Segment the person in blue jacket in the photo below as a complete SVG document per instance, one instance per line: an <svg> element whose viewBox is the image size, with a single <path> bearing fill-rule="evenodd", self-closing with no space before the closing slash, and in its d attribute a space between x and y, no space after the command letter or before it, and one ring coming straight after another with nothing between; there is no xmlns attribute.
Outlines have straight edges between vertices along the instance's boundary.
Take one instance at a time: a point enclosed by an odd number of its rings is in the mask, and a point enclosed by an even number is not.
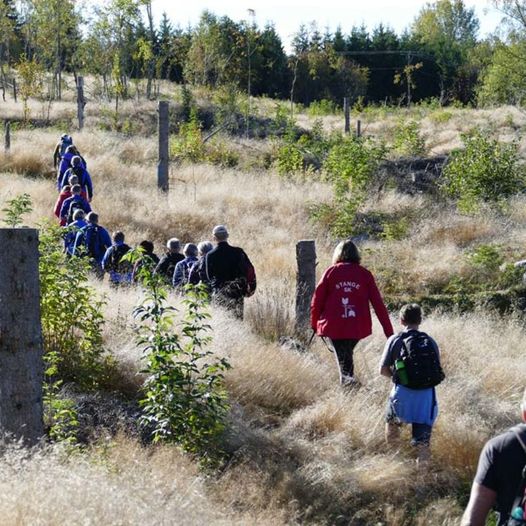
<svg viewBox="0 0 526 526"><path fill-rule="evenodd" d="M111 236L106 229L98 224L99 217L95 212L91 212L85 217L88 224L77 233L74 250L75 255L86 255L89 259L95 274L101 279L103 279L104 273L102 266L102 260L107 250L112 244Z"/></svg>
<svg viewBox="0 0 526 526"><path fill-rule="evenodd" d="M78 231L88 225L85 219L85 211L79 209L74 212L73 217L73 222L66 226L65 225L66 233L64 237L64 249L65 253L69 256L73 256L76 238Z"/></svg>
<svg viewBox="0 0 526 526"><path fill-rule="evenodd" d="M60 219L64 222L62 223L66 225L72 221L73 219L74 212L76 209L80 209L87 213L91 212L91 206L81 195L82 187L78 184L76 184L71 188L72 196L64 200L60 212Z"/></svg>
<svg viewBox="0 0 526 526"><path fill-rule="evenodd" d="M182 287L188 283L190 271L193 266L198 260L197 256L198 254L198 246L192 243L187 243L184 248L183 251L185 258L177 263L174 270L172 283L174 287Z"/></svg>
<svg viewBox="0 0 526 526"><path fill-rule="evenodd" d="M75 157L79 157L82 165L84 169L88 168L84 159L79 153L78 149L73 145L71 145L66 148L65 154L61 157L57 173L57 188L59 192L63 185L68 183L63 183L64 176L67 170L72 167L72 159Z"/></svg>
<svg viewBox="0 0 526 526"><path fill-rule="evenodd" d="M89 173L84 166L80 157L78 156L74 156L71 161L71 167L64 174L60 184L60 189L69 184L71 185L71 179L76 176L81 187L83 195L90 203L93 197L93 186L90 174Z"/></svg>

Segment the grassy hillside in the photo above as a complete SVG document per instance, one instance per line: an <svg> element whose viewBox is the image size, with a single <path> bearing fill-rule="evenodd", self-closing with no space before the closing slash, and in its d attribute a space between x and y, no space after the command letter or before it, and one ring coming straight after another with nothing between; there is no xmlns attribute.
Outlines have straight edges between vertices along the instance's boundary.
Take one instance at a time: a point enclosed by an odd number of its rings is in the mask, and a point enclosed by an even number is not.
<svg viewBox="0 0 526 526"><path fill-rule="evenodd" d="M10 155L0 161L0 207L19 193L30 193L34 209L24 220L32 226L51 216L56 195L51 164L53 148L60 134L68 130L87 161L96 192L92 205L109 231L124 230L130 245L151 237L159 254L168 237L178 236L183 242L209 240L214 223L228 224L232 242L245 248L257 268L259 286L256 295L246 302L246 320L243 324L212 307L212 351L231 360L226 382L231 408L225 445L230 460L217 474L205 475L173 445L143 445L138 437L122 431L116 436L97 428L85 449L73 454L55 444L33 455L11 448L0 464L7 482L0 494L4 523L219 524L455 524L463 510L482 443L490 436L516 422L526 369L521 353L526 331L517 312L502 317L481 302L463 311L461 298L520 284L518 275L500 276L506 264L525 257L526 197L513 197L500 212L488 207L474 216L460 215L454 203L421 193L410 195L388 187L370 194L359 210L366 221L389 220L393 226L362 238L363 264L375 272L381 289L393 306L401 300L445 296L458 299L429 314L423 326L440 344L447 379L438 389L440 412L432 442L433 461L428 474L417 470L412 450L388 451L383 440L383 413L390 385L376 370L385 339L379 327L356 348L357 375L363 386L347 393L339 389L334 358L319 340L304 354L279 346L279 337L293 334L296 241L316 238L320 274L329 263L335 241L323 224L312 222L308 211L313 203L331 203L334 188L317 171L279 176L273 162L277 138L245 138L220 134L215 143L238 154L238 166L227 168L206 162L192 163L181 159L171 164L170 193L162 196L156 189L155 103L128 102L121 107L119 122L137 126L131 132L110 130L107 106L90 102L86 129L80 133L71 128L75 107L68 101L52 106L49 122L16 123ZM525 116L513 108L486 110L419 108L411 112L382 109L364 111L361 116L365 133L390 139L399 118L417 118L427 138L428 153L446 153L460 144L459 133L479 124L490 124L495 137L519 139ZM114 291L105 283L92 282L99 295L106 296L104 340L122 373L112 386L117 398L134 396L141 383L141 356L134 339L133 307L142 293L137 289ZM21 104L0 104L0 119L21 119ZM260 118L275 118L272 102L261 101L257 111ZM310 130L315 119L305 113L297 114L297 126ZM325 130L343 126L341 117L322 117ZM195 94L201 109L210 103L212 94ZM32 102L32 114L37 117L41 103ZM180 307L180 297L170 301Z"/></svg>

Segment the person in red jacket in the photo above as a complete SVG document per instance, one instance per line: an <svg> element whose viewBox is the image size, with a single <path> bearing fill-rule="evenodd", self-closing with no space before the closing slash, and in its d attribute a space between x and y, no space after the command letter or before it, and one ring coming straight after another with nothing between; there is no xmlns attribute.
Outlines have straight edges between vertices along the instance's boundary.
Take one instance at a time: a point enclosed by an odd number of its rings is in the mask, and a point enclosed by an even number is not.
<svg viewBox="0 0 526 526"><path fill-rule="evenodd" d="M390 337L394 332L387 310L372 274L360 264L361 259L357 246L350 240L345 240L338 244L333 255L333 265L326 270L317 286L311 302L311 326L318 336L330 338L334 349L340 374L340 384L345 385L352 385L357 383L354 377L353 350L358 342L372 333L372 322L369 303L372 305L381 324L386 338Z"/></svg>
<svg viewBox="0 0 526 526"><path fill-rule="evenodd" d="M70 185L65 185L59 195L56 202L54 209L54 215L58 217L60 221L60 226L66 226L66 221L60 217L61 208L64 201L72 196L71 188Z"/></svg>

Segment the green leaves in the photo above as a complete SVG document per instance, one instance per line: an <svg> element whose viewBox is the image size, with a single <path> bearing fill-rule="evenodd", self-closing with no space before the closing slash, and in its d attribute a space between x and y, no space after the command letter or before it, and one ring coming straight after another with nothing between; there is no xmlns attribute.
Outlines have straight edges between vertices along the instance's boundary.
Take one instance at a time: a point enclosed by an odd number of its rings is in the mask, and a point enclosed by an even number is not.
<svg viewBox="0 0 526 526"><path fill-rule="evenodd" d="M482 203L489 203L500 204L504 199L517 193L525 188L525 175L524 168L519 162L518 146L514 143L501 143L478 130L462 136L466 148L452 153L443 173L444 180L443 189L445 193L458 199L458 207L465 212L472 212L477 211Z"/></svg>
<svg viewBox="0 0 526 526"><path fill-rule="evenodd" d="M32 204L30 194L24 193L7 202L8 206L2 210L6 216L3 223L13 228L20 226L22 221L22 216L32 211Z"/></svg>
<svg viewBox="0 0 526 526"><path fill-rule="evenodd" d="M149 376L143 386L144 396L140 403L143 409L142 424L151 431L154 442L173 441L181 445L184 451L198 456L203 466L213 467L220 461L222 453L220 441L225 428L225 420L229 408L223 382L223 373L230 367L226 358L217 358L206 348L210 341L208 319L210 315L205 311L209 295L203 286L185 286L185 314L182 322L177 328L174 320L175 308L167 304L167 293L161 280L144 264L139 273L139 278L144 288L145 297L133 312L140 323L137 333L137 341L143 350L145 362L144 372ZM141 254L134 254L131 258L142 258Z"/></svg>

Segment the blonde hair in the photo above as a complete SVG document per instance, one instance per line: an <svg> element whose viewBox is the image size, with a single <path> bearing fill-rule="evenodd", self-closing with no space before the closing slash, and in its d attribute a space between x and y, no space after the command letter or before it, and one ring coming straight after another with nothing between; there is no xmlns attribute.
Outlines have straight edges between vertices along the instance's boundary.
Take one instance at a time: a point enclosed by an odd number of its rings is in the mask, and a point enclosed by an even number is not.
<svg viewBox="0 0 526 526"><path fill-rule="evenodd" d="M332 260L332 264L336 264L340 262L345 262L360 263L361 257L358 249L356 245L349 238L339 243L336 247L334 251Z"/></svg>

